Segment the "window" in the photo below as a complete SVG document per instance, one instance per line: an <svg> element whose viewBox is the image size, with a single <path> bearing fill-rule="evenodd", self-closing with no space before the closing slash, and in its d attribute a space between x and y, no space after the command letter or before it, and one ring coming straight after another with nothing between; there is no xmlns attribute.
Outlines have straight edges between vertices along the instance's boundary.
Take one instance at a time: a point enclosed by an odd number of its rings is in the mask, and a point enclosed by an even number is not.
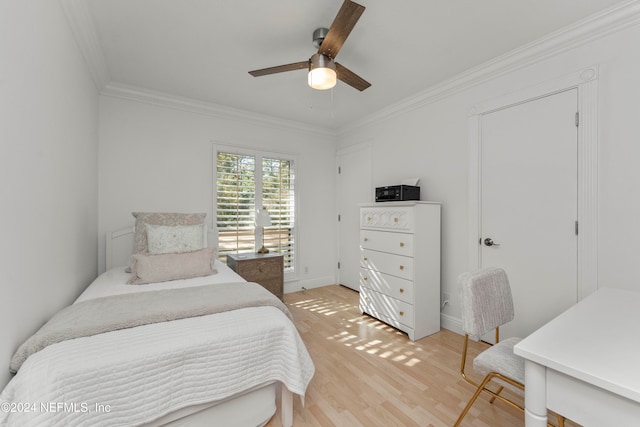
<svg viewBox="0 0 640 427"><path fill-rule="evenodd" d="M266 153L253 151L225 149L216 151L216 212L219 241L219 257L225 261L227 253L255 252L256 248L262 246L264 237L264 245L271 252L284 254L285 273L295 273L295 176L294 159L281 154ZM261 229L255 226L255 211L263 207L268 210L271 218L272 225L264 228L264 236Z"/></svg>

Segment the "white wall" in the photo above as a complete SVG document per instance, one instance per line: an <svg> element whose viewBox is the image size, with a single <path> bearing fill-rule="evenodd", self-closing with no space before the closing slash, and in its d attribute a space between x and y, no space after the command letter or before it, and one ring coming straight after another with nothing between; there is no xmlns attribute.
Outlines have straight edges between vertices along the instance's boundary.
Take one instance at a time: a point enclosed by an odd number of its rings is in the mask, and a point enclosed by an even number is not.
<svg viewBox="0 0 640 427"><path fill-rule="evenodd" d="M335 145L331 136L251 120L223 118L213 114L201 114L109 96L100 96L100 179L99 200L100 271L104 269L104 236L106 232L134 225L131 211L207 212L207 224L213 226L213 183L214 179L213 146L215 142L297 154L297 168L296 183L299 201L297 247L299 282L285 284L285 291L299 290L301 286L310 287L335 283L334 229L335 225ZM304 266L308 267L308 273L304 275Z"/></svg>
<svg viewBox="0 0 640 427"><path fill-rule="evenodd" d="M469 269L468 248L468 144L467 111L472 106L533 85L551 80L593 65L599 65L599 85L599 239L598 252L599 286L610 286L640 290L639 270L640 242L640 194L637 189L640 178L640 169L637 165L640 157L639 101L640 97L640 50L636 47L640 36L640 26L635 26L559 54L440 99L434 98L415 109L409 109L399 114L390 109L389 116L346 131L339 136L338 147L342 148L369 138L374 139L373 162L373 186L394 184L406 177L416 176L421 178L422 199L443 201L442 248L442 291L452 294L452 303L443 310L445 318L459 319L460 312L456 282L457 275Z"/></svg>
<svg viewBox="0 0 640 427"><path fill-rule="evenodd" d="M0 169L0 223L4 224L0 241L0 280L2 293L0 306L0 389L9 380L8 365L11 356L20 344L58 310L72 302L97 273L97 135L98 97L97 92L73 38L58 2L49 0L2 0L0 7Z"/></svg>
<svg viewBox="0 0 640 427"><path fill-rule="evenodd" d="M329 135L299 129L185 111L108 96L98 96L57 1L45 0L6 0L0 3L0 164L0 219L5 226L0 244L0 281L3 293L0 303L0 320L5 326L0 333L0 359L7 363L15 348L61 307L71 302L104 266L104 232L132 225L131 210L205 211L213 222L213 141L298 154L298 183L300 207L298 227L299 282L287 284L287 292L334 282L337 226L335 219L335 140ZM373 140L373 187L395 183L405 177L420 176L424 199L443 201L442 288L455 298L443 313L454 318L459 316L455 278L468 268L467 110L472 105L596 64L600 68L599 285L640 290L637 274L640 245L640 200L636 186L640 182L638 112L640 64L640 29L637 25L451 95L345 132L338 137L338 147L343 148L367 140ZM6 370L0 370L0 388L10 378Z"/></svg>

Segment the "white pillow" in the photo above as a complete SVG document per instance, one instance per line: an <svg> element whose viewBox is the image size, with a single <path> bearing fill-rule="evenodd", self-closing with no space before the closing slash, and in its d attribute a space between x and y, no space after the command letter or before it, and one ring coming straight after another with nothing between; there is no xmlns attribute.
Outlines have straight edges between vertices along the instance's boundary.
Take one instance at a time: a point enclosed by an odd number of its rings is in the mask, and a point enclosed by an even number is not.
<svg viewBox="0 0 640 427"><path fill-rule="evenodd" d="M148 253L147 241L146 224L173 226L182 225L192 225L203 224L207 213L179 213L157 212L131 212L135 219L135 228L133 249L132 254L143 253Z"/></svg>
<svg viewBox="0 0 640 427"><path fill-rule="evenodd" d="M175 226L147 224L145 226L147 234L148 250L148 254L156 254L179 253L190 252L203 249L207 246L204 238L205 234L205 224L187 225L173 225Z"/></svg>

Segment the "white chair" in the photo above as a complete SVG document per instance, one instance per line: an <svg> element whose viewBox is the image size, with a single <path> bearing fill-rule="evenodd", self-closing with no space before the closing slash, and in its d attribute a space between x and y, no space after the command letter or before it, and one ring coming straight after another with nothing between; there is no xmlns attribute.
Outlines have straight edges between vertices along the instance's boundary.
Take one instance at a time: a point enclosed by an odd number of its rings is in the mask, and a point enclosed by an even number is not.
<svg viewBox="0 0 640 427"><path fill-rule="evenodd" d="M509 338L503 341L499 341L499 327L514 319L514 308L511 290L506 272L499 268L487 268L471 273L463 273L457 278L460 289L463 329L465 333L460 372L462 377L477 389L453 426L458 427L478 397L483 391L491 395L491 404L497 398L515 408L525 411L521 405L499 394L505 387L520 395L524 395L524 360L513 353L513 347L521 338ZM474 370L485 377L479 385L465 374L465 368L469 338L478 341L485 333L495 330L495 344L478 355L473 361ZM499 387L494 391L487 387L492 381ZM564 426L564 418L558 415L558 426Z"/></svg>

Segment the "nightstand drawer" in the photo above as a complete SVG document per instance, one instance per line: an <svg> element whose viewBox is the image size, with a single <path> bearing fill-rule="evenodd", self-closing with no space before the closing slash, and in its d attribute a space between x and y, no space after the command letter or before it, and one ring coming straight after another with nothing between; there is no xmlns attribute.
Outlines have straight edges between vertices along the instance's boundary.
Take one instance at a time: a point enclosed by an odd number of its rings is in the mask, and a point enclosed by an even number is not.
<svg viewBox="0 0 640 427"><path fill-rule="evenodd" d="M284 272L283 267L284 259L283 255L275 254L258 254L251 253L247 254L227 254L227 265L239 275L246 280L250 282L255 282L261 285L281 299L283 298L284 278Z"/></svg>
<svg viewBox="0 0 640 427"><path fill-rule="evenodd" d="M254 260L251 262L238 262L236 272L249 281L255 281L261 279L279 278L282 274L282 264L278 258L270 258L272 259Z"/></svg>

